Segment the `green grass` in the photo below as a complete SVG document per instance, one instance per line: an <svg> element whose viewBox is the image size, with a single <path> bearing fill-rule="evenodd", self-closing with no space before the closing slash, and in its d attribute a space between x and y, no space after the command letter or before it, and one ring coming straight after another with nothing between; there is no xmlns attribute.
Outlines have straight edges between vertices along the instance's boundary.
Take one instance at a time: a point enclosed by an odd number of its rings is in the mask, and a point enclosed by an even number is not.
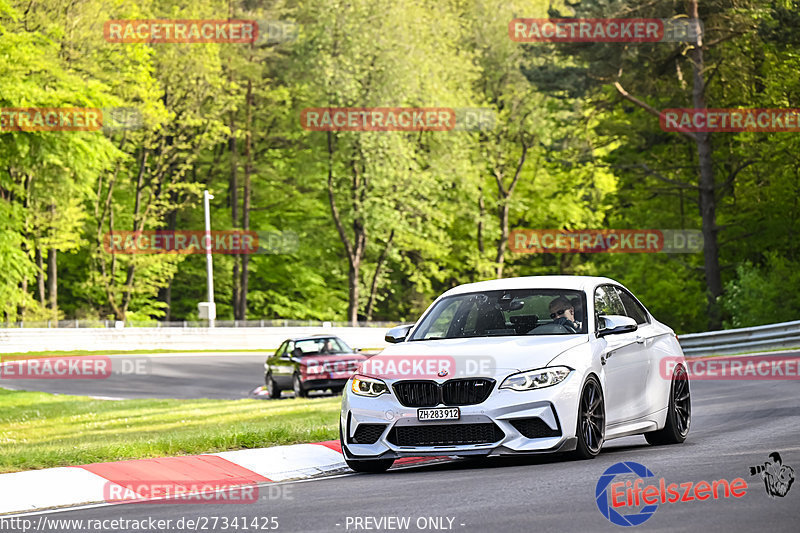
<svg viewBox="0 0 800 533"><path fill-rule="evenodd" d="M338 439L338 419L341 397L329 397L317 399L252 400L202 400L152 399L109 401L86 397L0 389L0 472L7 472L138 458L184 455Z"/></svg>
<svg viewBox="0 0 800 533"><path fill-rule="evenodd" d="M0 358L10 356L28 356L35 357L58 356L104 355L124 355L172 353L226 353L230 352L245 353L274 353L276 349L240 350L233 350L229 349L225 350L210 350L206 349L200 350L177 350L159 349L157 350L101 350L97 351L81 350L55 351L13 352L11 353L0 353Z"/></svg>

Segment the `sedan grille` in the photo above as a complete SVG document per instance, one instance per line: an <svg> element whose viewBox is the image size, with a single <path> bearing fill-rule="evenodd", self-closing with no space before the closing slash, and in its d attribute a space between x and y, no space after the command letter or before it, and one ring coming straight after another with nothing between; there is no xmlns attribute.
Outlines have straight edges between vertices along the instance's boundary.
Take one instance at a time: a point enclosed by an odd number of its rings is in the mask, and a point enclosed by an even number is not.
<svg viewBox="0 0 800 533"><path fill-rule="evenodd" d="M541 418L535 417L512 420L510 421L511 425L521 433L525 437L531 439L535 438L556 437L561 435L560 429L551 429Z"/></svg>
<svg viewBox="0 0 800 533"><path fill-rule="evenodd" d="M493 443L501 440L506 435L493 423L480 423L478 424L450 424L415 426L395 426L389 433L387 439L390 443L400 446L434 446L484 444Z"/></svg>
<svg viewBox="0 0 800 533"><path fill-rule="evenodd" d="M436 382L423 380L417 381L400 381L394 384L393 388L401 404L407 407L432 407L440 404L458 406L479 404L486 400L494 387L494 380L483 378L471 378L467 379L455 379L449 380L440 385Z"/></svg>
<svg viewBox="0 0 800 533"><path fill-rule="evenodd" d="M323 367L325 372L337 372L356 371L360 362L361 361L335 361L331 362L326 362Z"/></svg>

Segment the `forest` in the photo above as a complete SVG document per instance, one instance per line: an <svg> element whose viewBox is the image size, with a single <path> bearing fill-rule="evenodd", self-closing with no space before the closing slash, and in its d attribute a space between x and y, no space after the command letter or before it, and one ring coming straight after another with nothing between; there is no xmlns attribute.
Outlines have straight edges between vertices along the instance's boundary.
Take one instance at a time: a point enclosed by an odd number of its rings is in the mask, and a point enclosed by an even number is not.
<svg viewBox="0 0 800 533"><path fill-rule="evenodd" d="M206 301L206 259L203 254L111 253L106 243L113 232L204 231L203 191L209 190L211 229L293 236L293 245L273 247L265 253L214 254L213 265L218 320L277 319L353 322L412 321L442 292L461 283L505 277L553 274L608 276L626 285L656 317L681 333L782 322L800 318L800 163L800 131L693 132L662 127L663 109L790 109L798 106L800 87L800 3L796 0L508 0L0 0L0 323L68 320L182 321L198 319L198 302ZM690 230L703 235L703 250L688 253L519 253L509 244L514 230L612 230ZM519 19L620 18L703 21L701 35L654 42L529 42L514 37L509 23ZM429 108L481 112L477 127L383 131L325 128L309 111L332 108ZM135 42L111 20L256 20L225 42ZM24 108L108 109L103 128L80 131L44 131L11 125L14 111ZM257 38L240 39L257 25Z"/></svg>

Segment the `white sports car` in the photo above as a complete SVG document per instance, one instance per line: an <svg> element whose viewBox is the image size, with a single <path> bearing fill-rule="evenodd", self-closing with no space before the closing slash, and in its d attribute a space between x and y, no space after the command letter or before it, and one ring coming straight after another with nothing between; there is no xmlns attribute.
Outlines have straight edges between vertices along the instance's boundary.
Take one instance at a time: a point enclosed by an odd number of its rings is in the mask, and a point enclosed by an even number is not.
<svg viewBox="0 0 800 533"><path fill-rule="evenodd" d="M673 330L656 320L628 290L610 278L573 276L542 276L494 280L457 286L438 297L416 324L396 327L385 335L390 347L364 363L345 386L340 421L341 446L348 465L358 472L386 471L397 457L443 455L461 456L569 452L581 459L597 456L605 440L642 433L650 444L683 443L692 421L689 383L683 354Z"/></svg>

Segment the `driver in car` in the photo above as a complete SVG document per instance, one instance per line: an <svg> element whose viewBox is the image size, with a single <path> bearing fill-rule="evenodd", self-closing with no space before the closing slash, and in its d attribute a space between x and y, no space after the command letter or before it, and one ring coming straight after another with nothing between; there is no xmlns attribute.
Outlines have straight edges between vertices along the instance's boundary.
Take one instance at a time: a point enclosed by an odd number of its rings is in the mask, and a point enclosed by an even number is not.
<svg viewBox="0 0 800 533"><path fill-rule="evenodd" d="M322 347L319 352L321 354L331 354L335 351L332 344L331 339L326 339Z"/></svg>
<svg viewBox="0 0 800 533"><path fill-rule="evenodd" d="M575 330L576 331L580 331L581 327L581 323L575 320L575 312L574 307L570 301L562 296L559 297L550 302L549 306L551 319L553 319L553 323L566 326Z"/></svg>

